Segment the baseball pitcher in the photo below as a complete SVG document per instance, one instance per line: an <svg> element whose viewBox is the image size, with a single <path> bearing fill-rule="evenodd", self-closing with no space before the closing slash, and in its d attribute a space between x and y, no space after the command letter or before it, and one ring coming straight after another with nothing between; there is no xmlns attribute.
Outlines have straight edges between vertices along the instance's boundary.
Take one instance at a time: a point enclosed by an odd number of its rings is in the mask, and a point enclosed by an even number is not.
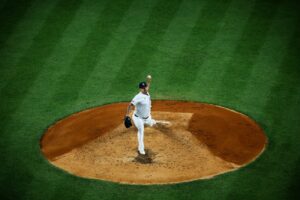
<svg viewBox="0 0 300 200"><path fill-rule="evenodd" d="M137 135L138 141L138 150L139 154L144 155L145 155L144 142L144 126L147 125L152 126L157 124L158 123L164 124L169 122L167 122L154 120L151 116L151 100L149 92L151 80L151 75L147 75L147 82L143 82L139 83L139 88L140 92L135 96L129 104L127 110L127 112L125 118L125 125L128 129L131 125L130 118L129 114L133 106L135 107L135 111L133 113L132 117L134 124L136 127L138 131Z"/></svg>

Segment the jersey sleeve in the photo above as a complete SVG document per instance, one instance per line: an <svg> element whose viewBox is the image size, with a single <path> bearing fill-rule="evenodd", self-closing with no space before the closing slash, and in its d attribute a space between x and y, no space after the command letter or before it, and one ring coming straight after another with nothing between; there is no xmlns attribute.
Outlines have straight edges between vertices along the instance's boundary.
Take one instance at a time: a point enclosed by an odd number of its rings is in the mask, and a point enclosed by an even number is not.
<svg viewBox="0 0 300 200"><path fill-rule="evenodd" d="M141 102L142 99L138 97L140 96L137 95L132 99L131 104L133 104L135 106L140 102Z"/></svg>

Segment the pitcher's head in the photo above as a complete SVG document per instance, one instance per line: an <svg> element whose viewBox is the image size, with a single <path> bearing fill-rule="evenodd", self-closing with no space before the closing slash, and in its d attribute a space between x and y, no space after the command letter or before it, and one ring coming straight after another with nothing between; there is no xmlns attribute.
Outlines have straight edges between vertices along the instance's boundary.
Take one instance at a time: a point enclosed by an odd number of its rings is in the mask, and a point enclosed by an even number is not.
<svg viewBox="0 0 300 200"><path fill-rule="evenodd" d="M139 88L141 92L146 93L148 92L148 86L146 82L140 82L139 84Z"/></svg>

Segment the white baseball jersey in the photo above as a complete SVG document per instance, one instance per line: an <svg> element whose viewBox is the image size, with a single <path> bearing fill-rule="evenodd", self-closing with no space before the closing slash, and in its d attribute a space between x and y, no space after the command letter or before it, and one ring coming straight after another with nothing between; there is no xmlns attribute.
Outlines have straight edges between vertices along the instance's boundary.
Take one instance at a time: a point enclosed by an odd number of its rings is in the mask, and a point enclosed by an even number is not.
<svg viewBox="0 0 300 200"><path fill-rule="evenodd" d="M131 102L135 107L135 114L139 116L140 117L145 118L150 116L151 112L151 101L149 92L148 95L144 94L141 92L140 92L133 98Z"/></svg>

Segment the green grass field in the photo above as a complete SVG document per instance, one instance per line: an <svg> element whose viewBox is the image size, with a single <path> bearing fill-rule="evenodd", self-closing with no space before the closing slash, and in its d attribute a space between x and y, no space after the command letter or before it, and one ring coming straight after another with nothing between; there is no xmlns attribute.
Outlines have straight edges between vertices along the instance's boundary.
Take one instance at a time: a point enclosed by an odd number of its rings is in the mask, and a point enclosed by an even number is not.
<svg viewBox="0 0 300 200"><path fill-rule="evenodd" d="M17 1L0 0L0 141L1 159L0 168L1 188L0 199L60 199L64 200L71 199L89 200L98 199L270 199L300 199L300 115L300 6L296 0L158 0L21 0ZM179 184L158 186L142 186L124 185L97 180L92 180L75 177L49 164L40 152L39 141L47 127L64 117L84 109L118 101L129 101L137 91L137 83L145 78L148 73L153 76L152 99L172 99L198 101L221 105L245 113L258 122L264 129L269 141L266 151L253 163L237 171L218 176L212 179Z"/></svg>

